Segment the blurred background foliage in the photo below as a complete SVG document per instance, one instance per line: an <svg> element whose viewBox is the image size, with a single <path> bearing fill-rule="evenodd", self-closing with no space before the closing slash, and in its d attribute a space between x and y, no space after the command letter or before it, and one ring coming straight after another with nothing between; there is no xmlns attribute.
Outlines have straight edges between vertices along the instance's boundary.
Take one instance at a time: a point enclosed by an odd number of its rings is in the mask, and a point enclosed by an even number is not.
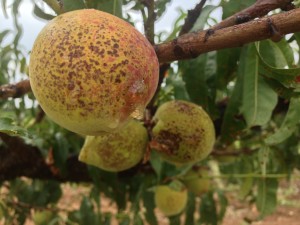
<svg viewBox="0 0 300 225"><path fill-rule="evenodd" d="M212 186L199 197L190 192L187 206L182 214L168 218L171 224L216 224L221 221L228 205L225 193L227 185L237 185L239 198L255 204L262 218L275 210L277 202L278 179L291 179L300 164L299 134L300 106L299 86L300 66L299 57L300 33L285 36L279 43L267 40L246 45L242 47L209 52L201 55L195 59L173 62L165 73L155 103L155 107L175 98L190 101L202 106L214 120L218 138L213 152L206 160L179 168L162 161L155 153L151 154L150 162L142 167L138 166L120 173L109 173L91 166L87 168L89 177L85 182L70 182L74 188L88 187L88 193L81 193L80 208L69 210L60 207L57 202L64 197L61 183L68 180L18 178L6 181L0 173L0 221L6 224L24 224L26 220L33 220L37 224L109 224L113 221L123 224L159 224L153 196L154 187L159 184L167 184L173 180L181 180L190 168L194 166L208 169ZM84 138L61 128L44 116L32 94L30 93L15 99L0 99L0 132L8 135L22 138L26 144L37 147L48 164L63 177L68 173L68 159L77 155L81 148ZM30 31L22 27L18 17L22 0L7 1L1 0L3 14L13 18L14 27L0 31L0 85L12 83L28 78L28 53L19 43L22 33ZM34 16L48 21L60 13L85 8L94 8L111 13L133 24L135 20L129 11L139 13L146 24L149 14L146 1L132 0L62 0L58 2L57 1L32 1ZM211 14L217 9L221 9L223 19L253 4L254 0L221 1L216 4L208 0L191 31L202 30L214 25L218 22ZM188 13L182 10L169 33L165 31L154 33L155 44L176 38ZM156 21L167 11L170 0L155 1ZM109 199L116 209L115 213L102 211L101 200L104 196ZM9 147L0 139L0 153ZM54 10L45 10L47 4Z"/></svg>

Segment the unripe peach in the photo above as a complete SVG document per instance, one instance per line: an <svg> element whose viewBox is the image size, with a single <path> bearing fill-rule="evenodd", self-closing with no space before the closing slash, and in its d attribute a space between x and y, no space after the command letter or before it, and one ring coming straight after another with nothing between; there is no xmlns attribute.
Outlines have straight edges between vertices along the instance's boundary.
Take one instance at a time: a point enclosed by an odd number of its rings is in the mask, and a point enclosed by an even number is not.
<svg viewBox="0 0 300 225"><path fill-rule="evenodd" d="M125 124L137 110L142 111L153 96L157 87L159 66L157 57L153 48L144 36L128 23L108 13L92 9L85 9L70 12L60 15L48 23L39 34L34 44L31 55L29 69L31 87L36 98L47 115L58 124L74 132L85 135L97 135L103 132L110 132Z"/></svg>
<svg viewBox="0 0 300 225"><path fill-rule="evenodd" d="M80 152L79 159L81 161L107 171L116 172L125 170L130 168L134 166L140 162L144 155L148 142L148 134L146 128L138 121L132 119L125 125L117 131L113 133L109 133L96 136L87 136L84 144Z"/></svg>
<svg viewBox="0 0 300 225"><path fill-rule="evenodd" d="M165 103L158 108L153 118L155 125L152 130L153 135L153 139L151 143L151 147L157 150L161 157L168 162L181 165L181 164L192 163L202 160L207 157L212 150L215 140L215 129L212 121L206 112L199 106L190 102L179 100L173 100Z"/></svg>
<svg viewBox="0 0 300 225"><path fill-rule="evenodd" d="M154 197L155 199L155 203L158 209L166 216L173 216L178 214L182 212L186 206L188 197L188 193L186 189L185 189L178 191L173 189L166 185L158 185L155 189L155 193Z"/></svg>

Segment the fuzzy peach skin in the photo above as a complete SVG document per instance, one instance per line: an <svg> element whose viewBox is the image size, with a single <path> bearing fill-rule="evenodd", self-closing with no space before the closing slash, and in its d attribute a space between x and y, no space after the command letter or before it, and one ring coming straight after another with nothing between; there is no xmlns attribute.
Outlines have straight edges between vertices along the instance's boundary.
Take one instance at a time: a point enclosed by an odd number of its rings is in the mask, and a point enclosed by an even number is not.
<svg viewBox="0 0 300 225"><path fill-rule="evenodd" d="M31 53L29 69L30 77L30 82L34 95L45 112L51 119L63 127L77 133L85 135L95 135L116 130L127 122L136 111L142 112L153 96L157 87L159 70L159 63L155 52L152 46L144 36L128 23L108 13L92 9L85 9L70 12L60 15L48 23L39 34L35 42Z"/></svg>

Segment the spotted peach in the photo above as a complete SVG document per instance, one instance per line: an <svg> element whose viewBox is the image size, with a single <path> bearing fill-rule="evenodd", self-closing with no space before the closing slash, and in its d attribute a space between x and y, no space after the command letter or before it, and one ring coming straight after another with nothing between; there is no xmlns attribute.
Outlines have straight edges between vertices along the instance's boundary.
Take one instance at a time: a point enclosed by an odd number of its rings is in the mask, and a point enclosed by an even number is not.
<svg viewBox="0 0 300 225"><path fill-rule="evenodd" d="M153 48L144 36L128 23L119 18L104 12L92 9L85 9L70 12L60 15L48 23L42 30L35 41L31 54L29 68L31 88L36 98L47 115L54 121L63 127L77 133L85 135L96 135L106 132L113 131L126 123L137 110L142 111L153 96L157 87L159 66L157 57Z"/></svg>

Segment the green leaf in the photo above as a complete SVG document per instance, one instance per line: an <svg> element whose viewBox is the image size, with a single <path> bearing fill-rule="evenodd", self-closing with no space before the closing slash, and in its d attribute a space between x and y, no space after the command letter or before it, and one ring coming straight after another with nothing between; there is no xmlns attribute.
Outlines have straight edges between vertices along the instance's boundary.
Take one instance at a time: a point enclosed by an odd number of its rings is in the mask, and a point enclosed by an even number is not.
<svg viewBox="0 0 300 225"><path fill-rule="evenodd" d="M263 76L265 77L274 79L278 81L287 88L295 88L299 89L295 91L300 92L300 80L299 82L300 74L300 67L296 68L285 69L281 68L277 68L269 64L269 63L276 64L277 67L278 61L282 61L282 58L276 59L270 59L272 54L281 55L279 53L269 51L264 58L261 53L260 50L261 43L256 43L256 49L258 53L259 59L259 69L258 73ZM272 49L270 46L268 49ZM265 43L270 43L268 42L262 42Z"/></svg>
<svg viewBox="0 0 300 225"><path fill-rule="evenodd" d="M206 111L211 112L215 110L212 108L214 105L214 94L213 89L209 87L208 80L215 77L216 71L216 52L212 52L203 54L195 59L186 61L181 61L179 64L179 68L182 74L183 79L186 84L186 89L190 98L192 102L202 106Z"/></svg>
<svg viewBox="0 0 300 225"><path fill-rule="evenodd" d="M156 206L155 207L154 196L154 192L150 191L145 191L143 194L143 204L146 210L146 212L144 213L146 221L150 224L153 225L157 225L158 223L155 215L154 210Z"/></svg>
<svg viewBox="0 0 300 225"><path fill-rule="evenodd" d="M96 214L94 212L94 207L90 199L88 199L85 195L81 203L80 210L81 220L81 224L97 225L96 224Z"/></svg>
<svg viewBox="0 0 300 225"><path fill-rule="evenodd" d="M218 223L217 209L216 206L213 196L213 192L209 192L202 196L199 212L200 214L200 218L199 222L204 224L211 225L217 225Z"/></svg>
<svg viewBox="0 0 300 225"><path fill-rule="evenodd" d="M256 199L256 205L262 217L272 213L276 209L277 201L277 195L278 181L275 179L270 179L264 178L266 179L259 179L257 183L258 187Z"/></svg>
<svg viewBox="0 0 300 225"><path fill-rule="evenodd" d="M15 121L13 119L4 117L5 118L0 118L0 132L5 133L12 136L18 136L26 138L30 138L31 136L29 132L25 129L21 127L16 125Z"/></svg>
<svg viewBox="0 0 300 225"><path fill-rule="evenodd" d="M169 221L170 223L168 224L173 225L180 225L181 223L180 219L180 215L177 215L169 217Z"/></svg>
<svg viewBox="0 0 300 225"><path fill-rule="evenodd" d="M292 67L294 64L294 58L293 51L288 43L285 39L280 40L282 41L276 43L270 40L268 40L262 41L257 44L259 51L259 52L261 59L263 59L265 63L275 68L283 68L287 66Z"/></svg>
<svg viewBox="0 0 300 225"><path fill-rule="evenodd" d="M174 89L174 95L175 99L180 100L184 100L189 101L190 99L186 89L186 84L182 79L180 76L176 76L174 75L169 77L170 81L170 82Z"/></svg>
<svg viewBox="0 0 300 225"><path fill-rule="evenodd" d="M195 215L196 205L195 196L194 194L189 192L188 200L185 212L186 215L185 220L185 225L191 225L195 224L195 220L194 213Z"/></svg>
<svg viewBox="0 0 300 225"><path fill-rule="evenodd" d="M121 0L96 0L92 1L88 1L90 6L90 7L103 11L107 12L116 16L120 18L122 18L122 9L123 1Z"/></svg>
<svg viewBox="0 0 300 225"><path fill-rule="evenodd" d="M265 139L265 143L268 145L274 145L278 144L282 142L292 135L295 130L296 130L298 125L300 121L300 98L291 98L288 111L285 117L283 122L280 127L276 132Z"/></svg>
<svg viewBox="0 0 300 225"><path fill-rule="evenodd" d="M232 80L236 74L236 72L241 51L241 48L234 48L230 49L224 49L217 51L217 76L216 80L217 84L217 87L222 90L227 88L227 86L228 82Z"/></svg>
<svg viewBox="0 0 300 225"><path fill-rule="evenodd" d="M67 12L75 10L83 9L86 8L85 4L83 0L62 0L64 11Z"/></svg>
<svg viewBox="0 0 300 225"><path fill-rule="evenodd" d="M66 170L66 161L69 155L69 148L70 146L67 139L66 138L61 132L59 132L55 134L55 141L53 145L53 155L55 164L60 170L64 175L67 171Z"/></svg>
<svg viewBox="0 0 300 225"><path fill-rule="evenodd" d="M206 5L202 10L200 16L199 16L194 24L194 25L190 31L191 32L201 30L203 30L207 20L208 19L210 14L213 10L217 8L217 6L210 5Z"/></svg>
<svg viewBox="0 0 300 225"><path fill-rule="evenodd" d="M7 34L8 36L8 34L12 32L9 30L5 30L1 32L0 35L0 45Z"/></svg>
<svg viewBox="0 0 300 225"><path fill-rule="evenodd" d="M40 18L43 19L47 20L51 20L51 19L55 18L55 16L45 13L38 5L34 4L34 8L33 11L34 15L35 15Z"/></svg>
<svg viewBox="0 0 300 225"><path fill-rule="evenodd" d="M220 207L218 214L218 220L221 221L222 221L225 215L228 203L228 201L225 194L223 193L225 192L220 191L216 192L218 193L218 196Z"/></svg>
<svg viewBox="0 0 300 225"><path fill-rule="evenodd" d="M233 91L229 99L229 101L227 105L221 129L221 141L225 143L229 144L235 140L238 133L246 127L245 123L242 119L240 115L240 108L242 104L242 99L241 97L243 93L244 78L243 73L245 65L245 61L247 56L247 46L246 46L242 48L242 52L240 56L240 61L238 69L238 74Z"/></svg>
<svg viewBox="0 0 300 225"><path fill-rule="evenodd" d="M256 48L254 44L249 44L246 52L244 52L245 56L240 62L241 65L243 65L243 70L241 71L244 77L243 94L243 101L241 110L247 123L248 127L259 125L263 125L267 123L270 119L273 110L277 103L277 95L272 89L264 80L263 78L259 76L259 60L257 55Z"/></svg>

